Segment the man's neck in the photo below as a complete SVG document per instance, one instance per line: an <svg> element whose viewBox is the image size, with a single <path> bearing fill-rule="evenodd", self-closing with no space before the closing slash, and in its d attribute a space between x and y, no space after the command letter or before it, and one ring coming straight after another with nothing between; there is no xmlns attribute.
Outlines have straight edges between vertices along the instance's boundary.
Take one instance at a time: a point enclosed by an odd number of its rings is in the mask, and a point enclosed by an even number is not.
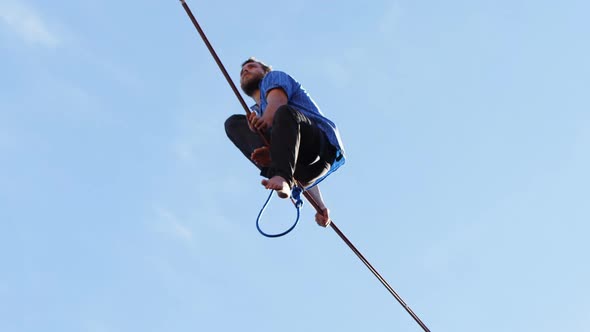
<svg viewBox="0 0 590 332"><path fill-rule="evenodd" d="M258 106L260 106L260 90L256 90L252 95L252 97L255 101Z"/></svg>

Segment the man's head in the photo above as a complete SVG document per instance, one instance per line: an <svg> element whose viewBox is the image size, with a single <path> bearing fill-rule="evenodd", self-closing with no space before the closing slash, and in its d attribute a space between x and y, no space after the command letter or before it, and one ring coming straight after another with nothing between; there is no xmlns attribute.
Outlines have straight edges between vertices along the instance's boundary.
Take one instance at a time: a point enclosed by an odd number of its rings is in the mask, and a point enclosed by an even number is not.
<svg viewBox="0 0 590 332"><path fill-rule="evenodd" d="M255 91L259 89L259 85L264 77L268 72L272 71L272 67L253 57L251 57L242 64L242 68L240 74L240 82L242 90L249 96L253 95Z"/></svg>

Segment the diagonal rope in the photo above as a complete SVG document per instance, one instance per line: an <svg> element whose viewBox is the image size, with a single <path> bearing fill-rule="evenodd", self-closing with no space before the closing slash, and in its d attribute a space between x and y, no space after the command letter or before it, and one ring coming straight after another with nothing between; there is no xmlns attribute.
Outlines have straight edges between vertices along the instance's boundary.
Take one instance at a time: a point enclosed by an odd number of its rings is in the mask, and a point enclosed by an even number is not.
<svg viewBox="0 0 590 332"><path fill-rule="evenodd" d="M386 288L420 326L425 332L431 332L428 328L403 300L397 293L351 242L348 239L340 230L333 221L330 224L331 227L337 234L349 247ZM184 0L180 0L181 3L187 14L203 40L218 66L246 112L248 116L251 112L232 80L228 73L206 36L190 9ZM321 213L322 211L317 202L308 191L304 191L303 194L318 213ZM258 132L266 146L269 145L267 140L261 132Z"/></svg>

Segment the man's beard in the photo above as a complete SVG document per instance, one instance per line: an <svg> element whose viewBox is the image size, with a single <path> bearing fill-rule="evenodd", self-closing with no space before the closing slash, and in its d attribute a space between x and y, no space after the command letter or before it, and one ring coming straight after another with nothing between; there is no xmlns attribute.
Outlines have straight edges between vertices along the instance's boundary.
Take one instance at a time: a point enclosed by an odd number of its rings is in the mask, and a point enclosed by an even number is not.
<svg viewBox="0 0 590 332"><path fill-rule="evenodd" d="M258 90L259 88L260 82L262 81L263 77L254 77L244 82L242 82L241 87L245 94L251 97L253 96L254 92Z"/></svg>

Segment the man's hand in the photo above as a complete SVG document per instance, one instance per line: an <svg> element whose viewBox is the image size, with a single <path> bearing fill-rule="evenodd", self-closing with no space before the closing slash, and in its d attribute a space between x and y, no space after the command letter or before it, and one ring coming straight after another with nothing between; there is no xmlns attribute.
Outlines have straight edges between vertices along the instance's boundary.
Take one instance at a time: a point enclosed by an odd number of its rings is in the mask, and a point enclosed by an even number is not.
<svg viewBox="0 0 590 332"><path fill-rule="evenodd" d="M268 146L264 146L259 148L258 148L253 151L250 158L255 164L262 167L266 167L270 166L271 162L270 150Z"/></svg>
<svg viewBox="0 0 590 332"><path fill-rule="evenodd" d="M270 114L266 113L261 117L259 117L256 113L252 112L248 117L248 121L250 129L254 132L261 131L263 132L270 128L272 124L272 120Z"/></svg>
<svg viewBox="0 0 590 332"><path fill-rule="evenodd" d="M252 125L253 120L257 117L257 114L254 112L250 112L252 113L247 114L247 123L249 128L252 132L256 132L256 130Z"/></svg>
<svg viewBox="0 0 590 332"><path fill-rule="evenodd" d="M315 218L315 219L319 226L326 227L331 223L331 220L329 216L329 210L328 208L324 208L321 213L316 213Z"/></svg>
<svg viewBox="0 0 590 332"><path fill-rule="evenodd" d="M251 113L247 115L247 121L249 128L252 132L257 132L255 125L255 124L258 120L258 117L256 113L255 112L251 112Z"/></svg>

